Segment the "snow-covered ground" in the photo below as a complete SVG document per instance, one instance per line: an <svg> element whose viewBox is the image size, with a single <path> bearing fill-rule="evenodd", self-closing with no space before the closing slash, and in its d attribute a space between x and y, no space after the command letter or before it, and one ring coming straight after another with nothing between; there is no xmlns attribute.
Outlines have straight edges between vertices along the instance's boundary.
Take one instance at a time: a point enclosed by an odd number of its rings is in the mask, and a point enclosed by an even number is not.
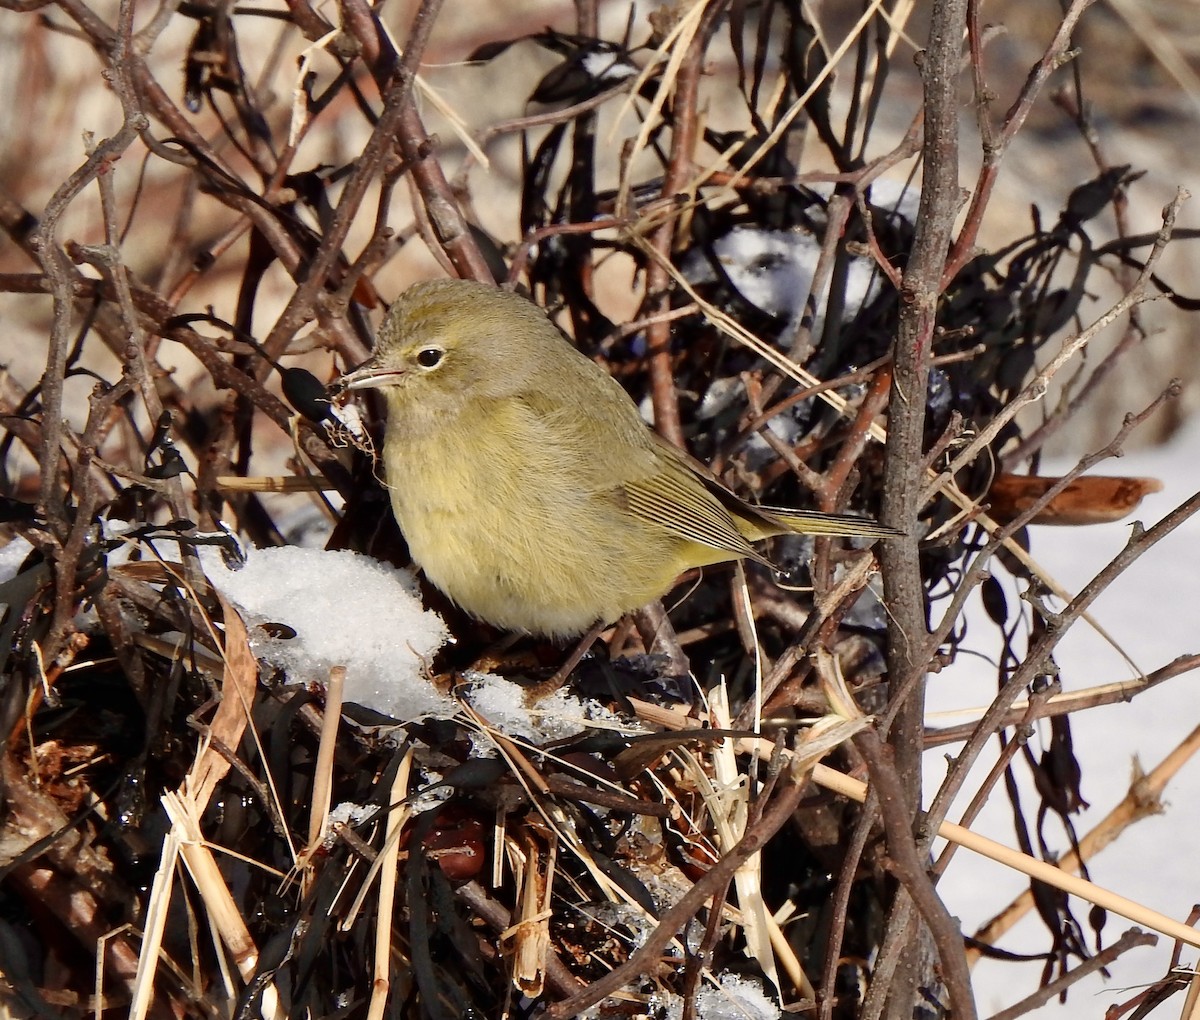
<svg viewBox="0 0 1200 1020"><path fill-rule="evenodd" d="M1200 519L1192 518L1148 552L1097 600L1091 613L1145 672L1157 669L1179 655L1200 650ZM1200 723L1197 674L1184 674L1126 703L1087 710L1073 716L1074 749L1083 771L1082 794L1092 806L1075 820L1081 838L1127 794L1134 757L1148 771ZM1200 855L1200 762L1190 761L1169 784L1164 795L1166 813L1139 822L1089 863L1092 880L1182 922L1200 895L1196 862ZM1098 466L1095 473L1158 477L1164 490L1147 498L1133 517L1149 527L1200 488L1200 423L1192 422L1167 447L1136 452ZM1127 542L1129 521L1092 527L1032 529L1032 554L1051 576L1072 593L1078 592ZM965 932L973 932L1026 887L1021 877L960 849L940 887L951 910L961 918ZM1094 975L1072 990L1065 1007L1055 1001L1034 1015L1065 1017L1098 1017L1109 1004L1131 998L1142 984L1163 977L1173 944L1162 938L1156 947L1133 950L1114 965L1110 981ZM1082 621L1070 630L1055 655L1066 691L1129 678L1132 673L1112 648ZM930 712L987 703L996 687L995 668L979 659L963 655L953 668L932 679L929 690ZM983 960L973 970L981 1017L1022 999L1035 988L1042 965ZM1009 846L1014 845L1009 807L1000 790L973 827ZM1030 915L1000 942L1003 947L1024 953L1048 950L1051 940L1038 919ZM996 631L977 605L971 623L973 649L995 651ZM926 789L931 796L945 770L942 756L957 749L951 746L930 751L926 761ZM1110 914L1104 944L1111 944L1131 924ZM1075 902L1072 910L1086 929L1088 905ZM1026 811L1037 804L1028 781L1022 790ZM1195 965L1198 953L1185 947L1181 963ZM1045 474L1062 473L1071 464L1045 464ZM1049 838L1062 831L1052 818L1045 827ZM989 768L997 745L993 742L980 768ZM1056 846L1067 850L1065 837Z"/></svg>

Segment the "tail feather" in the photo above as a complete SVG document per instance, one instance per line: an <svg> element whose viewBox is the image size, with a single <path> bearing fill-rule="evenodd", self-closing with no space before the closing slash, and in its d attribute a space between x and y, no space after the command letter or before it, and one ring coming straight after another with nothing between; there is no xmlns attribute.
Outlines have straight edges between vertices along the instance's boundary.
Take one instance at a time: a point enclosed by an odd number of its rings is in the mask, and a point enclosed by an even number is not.
<svg viewBox="0 0 1200 1020"><path fill-rule="evenodd" d="M872 537L876 538L897 537L904 535L902 531L880 523L871 518L851 515L762 507L758 508L777 520L784 526L785 530L803 534Z"/></svg>

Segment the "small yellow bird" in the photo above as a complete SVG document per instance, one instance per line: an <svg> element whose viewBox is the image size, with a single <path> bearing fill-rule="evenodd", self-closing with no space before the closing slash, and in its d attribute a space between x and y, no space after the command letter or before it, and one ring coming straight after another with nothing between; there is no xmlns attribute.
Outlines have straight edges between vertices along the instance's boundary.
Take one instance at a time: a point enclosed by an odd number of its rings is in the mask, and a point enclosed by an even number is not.
<svg viewBox="0 0 1200 1020"><path fill-rule="evenodd" d="M744 558L771 565L751 543L788 533L887 537L900 533L865 517L755 507L697 471L683 454L645 426L632 399L606 371L576 350L540 308L518 295L473 281L445 280L413 285L392 305L381 328L374 357L335 383L336 391L380 388L388 406L383 458L393 509L414 559L436 586L467 612L501 629L556 638L573 636L639 608L664 595L687 569Z"/></svg>

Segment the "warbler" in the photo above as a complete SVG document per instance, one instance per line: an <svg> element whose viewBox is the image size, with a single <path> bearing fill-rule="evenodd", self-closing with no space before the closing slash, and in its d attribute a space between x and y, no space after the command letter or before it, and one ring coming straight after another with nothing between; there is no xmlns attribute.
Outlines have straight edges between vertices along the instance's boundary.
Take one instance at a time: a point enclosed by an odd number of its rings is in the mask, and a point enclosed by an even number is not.
<svg viewBox="0 0 1200 1020"><path fill-rule="evenodd" d="M685 570L743 558L772 566L753 543L787 533L882 537L900 533L869 518L753 506L698 470L682 452L647 428L630 396L603 368L579 352L537 305L514 293L471 281L445 280L414 284L389 308L372 359L334 384L335 392L377 388L385 398L387 417L382 459L393 510L415 561L434 584L465 611L500 629L562 639L616 619L664 595Z"/></svg>

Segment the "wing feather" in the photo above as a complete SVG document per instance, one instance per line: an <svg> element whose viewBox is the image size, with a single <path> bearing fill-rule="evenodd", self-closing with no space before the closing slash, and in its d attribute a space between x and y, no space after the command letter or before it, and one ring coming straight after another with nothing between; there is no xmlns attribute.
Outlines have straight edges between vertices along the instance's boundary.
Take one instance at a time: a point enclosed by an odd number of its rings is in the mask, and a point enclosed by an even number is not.
<svg viewBox="0 0 1200 1020"><path fill-rule="evenodd" d="M749 558L770 566L769 561L758 553L738 528L733 516L709 490L705 483L680 460L666 456L658 458L658 471L645 477L628 481L621 486L621 494L630 513L683 539L729 554L729 558Z"/></svg>

